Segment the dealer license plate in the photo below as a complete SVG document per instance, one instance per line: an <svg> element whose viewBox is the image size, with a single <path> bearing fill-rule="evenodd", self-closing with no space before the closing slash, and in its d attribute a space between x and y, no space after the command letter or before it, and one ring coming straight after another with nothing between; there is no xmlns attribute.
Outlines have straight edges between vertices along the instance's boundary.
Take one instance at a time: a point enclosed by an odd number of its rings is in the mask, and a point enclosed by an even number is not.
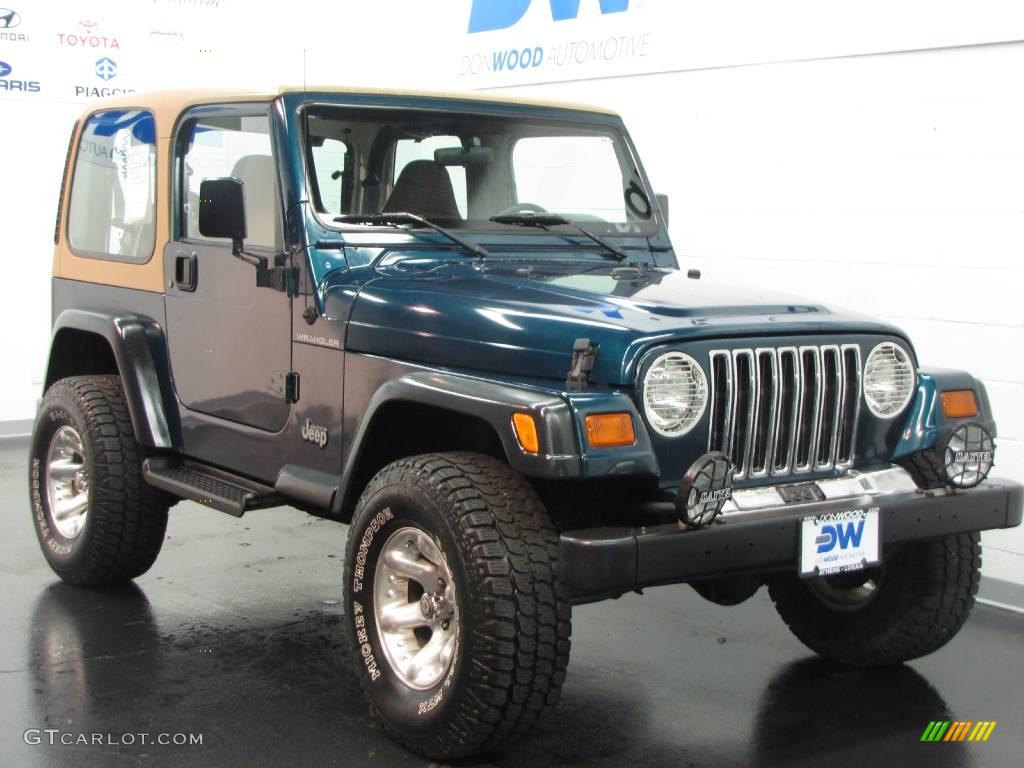
<svg viewBox="0 0 1024 768"><path fill-rule="evenodd" d="M803 518L801 522L801 542L800 575L805 577L830 575L860 570L879 563L879 511L878 506Z"/></svg>

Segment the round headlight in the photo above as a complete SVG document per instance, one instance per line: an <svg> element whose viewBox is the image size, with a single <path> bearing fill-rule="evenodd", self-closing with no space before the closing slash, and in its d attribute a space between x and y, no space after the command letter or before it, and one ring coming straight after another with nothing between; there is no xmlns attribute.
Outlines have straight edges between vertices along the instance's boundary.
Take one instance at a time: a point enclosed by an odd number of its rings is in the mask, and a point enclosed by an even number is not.
<svg viewBox="0 0 1024 768"><path fill-rule="evenodd" d="M707 380L704 371L694 358L682 352L672 352L661 355L650 367L643 379L643 398L646 417L651 426L658 434L668 437L676 437L687 433L694 427L704 413L708 398Z"/></svg>
<svg viewBox="0 0 1024 768"><path fill-rule="evenodd" d="M864 396L871 413L880 418L890 418L902 411L909 401L913 393L915 384L915 373L909 354L899 345L889 342L883 342L875 347L868 356L864 370Z"/></svg>

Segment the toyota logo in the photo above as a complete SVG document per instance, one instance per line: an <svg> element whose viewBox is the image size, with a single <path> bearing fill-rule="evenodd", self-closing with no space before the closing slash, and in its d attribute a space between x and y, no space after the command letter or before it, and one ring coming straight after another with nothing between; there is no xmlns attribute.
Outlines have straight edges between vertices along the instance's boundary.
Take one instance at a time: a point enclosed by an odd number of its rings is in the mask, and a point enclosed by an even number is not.
<svg viewBox="0 0 1024 768"><path fill-rule="evenodd" d="M9 29L19 26L21 19L19 14L12 10L5 8L0 8L0 29Z"/></svg>

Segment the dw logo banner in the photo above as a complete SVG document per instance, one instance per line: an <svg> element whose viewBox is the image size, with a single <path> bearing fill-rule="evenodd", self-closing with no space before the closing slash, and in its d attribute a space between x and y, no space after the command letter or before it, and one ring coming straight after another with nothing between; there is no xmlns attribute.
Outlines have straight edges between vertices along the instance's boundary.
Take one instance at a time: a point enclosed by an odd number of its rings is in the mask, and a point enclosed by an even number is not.
<svg viewBox="0 0 1024 768"><path fill-rule="evenodd" d="M532 0L473 0L468 31L474 33L497 30L512 27L522 19L531 5ZM548 0L554 21L577 19L581 0ZM599 0L601 14L618 13L628 11L630 0Z"/></svg>

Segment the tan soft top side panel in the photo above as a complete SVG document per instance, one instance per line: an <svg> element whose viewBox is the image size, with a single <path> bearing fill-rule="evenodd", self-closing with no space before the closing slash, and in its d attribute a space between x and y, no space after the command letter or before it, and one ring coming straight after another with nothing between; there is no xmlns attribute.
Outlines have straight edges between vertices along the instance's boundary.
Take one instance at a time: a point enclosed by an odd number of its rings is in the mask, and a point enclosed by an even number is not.
<svg viewBox="0 0 1024 768"><path fill-rule="evenodd" d="M61 229L54 253L53 272L54 277L163 293L163 251L169 239L171 215L170 209L171 189L171 135L178 117L183 110L193 105L224 102L270 100L273 96L265 94L252 94L238 91L230 92L185 91L144 94L129 94L92 105L80 120L69 167L69 176L61 203ZM156 220L154 252L146 263L130 262L77 256L71 252L67 238L67 227L74 171L83 128L88 116L109 109L144 109L154 113L157 135L156 195Z"/></svg>

